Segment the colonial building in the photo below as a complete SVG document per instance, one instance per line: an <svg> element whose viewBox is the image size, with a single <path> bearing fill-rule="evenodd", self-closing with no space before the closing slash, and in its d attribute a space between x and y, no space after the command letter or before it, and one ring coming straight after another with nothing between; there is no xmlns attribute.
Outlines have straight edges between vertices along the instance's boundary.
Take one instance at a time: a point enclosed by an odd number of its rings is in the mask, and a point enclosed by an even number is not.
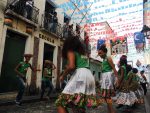
<svg viewBox="0 0 150 113"><path fill-rule="evenodd" d="M5 92L15 91L17 88L16 74L14 71L15 66L21 61L23 60L23 53L29 53L34 55L30 62L34 67L43 70L43 60L49 60L53 61L54 65L56 65L57 69L53 71L53 76L56 76L52 80L55 87L59 85L58 76L62 70L61 50L64 39L67 38L69 33L83 37L84 35L84 30L83 25L86 20L86 14L79 11L85 8L83 4L79 6L80 3L70 2L67 0L57 0L54 2L51 0L27 0L26 2L22 0L2 0L0 3L0 61L0 93ZM36 89L40 89L41 85L42 71L36 73L32 73L30 68L27 73L27 85L30 92L39 91ZM70 4L70 7L65 8L64 5L66 4ZM64 30L64 25L65 25L70 29ZM79 15L75 13L80 12Z"/></svg>

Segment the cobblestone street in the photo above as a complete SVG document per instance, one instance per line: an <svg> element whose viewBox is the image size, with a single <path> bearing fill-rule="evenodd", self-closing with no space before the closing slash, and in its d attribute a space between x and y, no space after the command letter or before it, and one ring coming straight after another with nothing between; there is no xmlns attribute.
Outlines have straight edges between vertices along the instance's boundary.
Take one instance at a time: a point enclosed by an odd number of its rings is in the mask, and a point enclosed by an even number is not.
<svg viewBox="0 0 150 113"><path fill-rule="evenodd" d="M54 103L54 100L49 100L51 101L44 101L32 103L27 103L23 104L21 107L15 106L17 105L1 106L0 109L0 113L57 113L56 111L56 107ZM130 112L129 111L117 110L117 113L128 113L132 112L133 113L145 113L145 108L144 103L143 105L139 105L137 106L133 109ZM106 105L105 104L101 106L96 109L91 109L87 110L87 113L107 113ZM72 113L70 110L69 113Z"/></svg>

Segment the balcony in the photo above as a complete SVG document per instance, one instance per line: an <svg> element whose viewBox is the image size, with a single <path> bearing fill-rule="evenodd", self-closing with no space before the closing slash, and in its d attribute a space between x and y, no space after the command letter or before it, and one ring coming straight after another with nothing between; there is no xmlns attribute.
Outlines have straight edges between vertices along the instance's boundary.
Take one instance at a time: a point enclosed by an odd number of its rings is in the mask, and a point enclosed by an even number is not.
<svg viewBox="0 0 150 113"><path fill-rule="evenodd" d="M80 37L80 34L78 34L78 30L74 31L73 30L73 24L69 25L69 23L67 24L66 22L65 25L62 26L60 23L57 23L53 22L53 19L54 15L50 13L48 13L44 12L46 13L42 15L41 29L54 35L57 37L62 38L60 39L65 39L71 36L75 36L76 35Z"/></svg>
<svg viewBox="0 0 150 113"><path fill-rule="evenodd" d="M43 30L52 34L57 37L62 38L63 38L63 28L60 23L53 22L53 17L55 16L49 13L46 13L42 15L42 19L41 26L42 30Z"/></svg>
<svg viewBox="0 0 150 113"><path fill-rule="evenodd" d="M39 13L39 9L37 8L32 4L30 3L33 3L27 0L7 0L7 5L5 10L5 14L8 15L10 15L16 18L18 18L24 21L29 24L34 25L32 26L37 26Z"/></svg>

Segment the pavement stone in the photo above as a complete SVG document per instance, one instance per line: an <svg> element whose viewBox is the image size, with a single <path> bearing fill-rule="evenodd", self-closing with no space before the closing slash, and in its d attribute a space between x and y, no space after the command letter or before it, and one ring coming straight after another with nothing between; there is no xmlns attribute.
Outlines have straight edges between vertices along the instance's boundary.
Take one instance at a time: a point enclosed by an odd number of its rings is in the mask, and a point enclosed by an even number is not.
<svg viewBox="0 0 150 113"><path fill-rule="evenodd" d="M144 96L145 105L146 113L150 113L150 90L149 88L145 97Z"/></svg>
<svg viewBox="0 0 150 113"><path fill-rule="evenodd" d="M8 93L0 94L0 106L11 105L16 103L14 101L17 94L16 92L10 92L12 93ZM24 95L23 97L23 101L22 99L23 103L25 103L38 102L40 99L40 95L28 96ZM58 93L53 93L55 94L51 94L50 97L52 99L56 99L58 95ZM43 100L47 100L45 97Z"/></svg>
<svg viewBox="0 0 150 113"><path fill-rule="evenodd" d="M25 103L20 107L19 105L19 107L15 105L1 106L0 107L0 113L57 113L55 103L54 105L55 99L51 99L53 100L43 101L36 102L30 103ZM142 104L137 106L130 112L129 111L117 110L117 113L141 113L145 113L145 108L144 104ZM95 109L89 109L88 108L87 113L107 113L107 109L106 104L104 104ZM69 113L72 113L71 109L70 111L69 109ZM115 104L114 107L116 106Z"/></svg>
<svg viewBox="0 0 150 113"><path fill-rule="evenodd" d="M12 95L12 93L7 95L3 94L5 95L0 95L1 99L0 97L0 103L1 103L5 102L4 100L6 99L12 100L10 101L13 102L13 104L7 104L3 105L1 106L0 104L0 113L57 113L55 104L53 103L55 103L56 95L52 95L52 98L49 100L45 101L41 101L39 100L39 96L31 97L33 96L24 97L23 106L18 106L14 105L14 98L13 100L12 98L17 94ZM133 108L129 111L122 109L117 110L116 109L117 113L146 113L145 106L144 104L140 104L138 105L134 108ZM87 113L107 113L107 106L106 104L102 104L102 105L95 109L87 109ZM148 98L147 100L150 98L148 97L150 93L149 94L150 89L148 92L147 98ZM69 113L72 113L71 109L69 109ZM115 109L115 107L118 105L113 105ZM6 103L7 103L8 100L6 102ZM148 106L150 105L145 105ZM148 111L147 113L149 113ZM12 96L9 96L10 95Z"/></svg>

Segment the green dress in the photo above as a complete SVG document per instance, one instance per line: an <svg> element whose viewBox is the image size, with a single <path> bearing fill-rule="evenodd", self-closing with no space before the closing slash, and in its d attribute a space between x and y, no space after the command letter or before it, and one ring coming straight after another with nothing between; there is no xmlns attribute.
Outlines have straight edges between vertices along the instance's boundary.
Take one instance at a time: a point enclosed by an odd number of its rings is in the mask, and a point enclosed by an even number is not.
<svg viewBox="0 0 150 113"><path fill-rule="evenodd" d="M102 65L102 73L108 72L112 72L112 68L108 61L108 60L107 56L103 61L101 65Z"/></svg>
<svg viewBox="0 0 150 113"><path fill-rule="evenodd" d="M139 79L137 75L132 72L129 73L129 79L130 77L131 81L129 84L129 90L131 91L135 91L139 89L140 87L138 81Z"/></svg>
<svg viewBox="0 0 150 113"><path fill-rule="evenodd" d="M75 63L76 69L75 73L72 76L70 80L64 89L62 93L61 93L56 101L56 106L62 106L66 108L70 107L74 107L78 109L78 110L87 108L88 107L96 107L97 103L96 102L96 98L94 97L95 93L95 85L94 78L89 69L89 61L88 57L87 57L76 52L74 52L75 54ZM86 80L89 76L91 79ZM78 85L81 85L80 86L80 89L78 89ZM83 89L83 91L79 90L82 89ZM93 93L93 89L94 87L94 91ZM77 92L80 91L82 92ZM85 83L83 84L81 83ZM89 92L91 93L88 93Z"/></svg>
<svg viewBox="0 0 150 113"><path fill-rule="evenodd" d="M114 78L112 68L108 61L108 57L106 57L101 64L102 73L100 81L100 85L96 87L97 98L100 103L101 103L101 98L107 98L105 97L109 98L115 95L113 80L113 76Z"/></svg>
<svg viewBox="0 0 150 113"><path fill-rule="evenodd" d="M80 53L75 52L75 59L76 57L75 62L76 60L75 64L77 69L80 68L89 68L89 61L88 57L87 57L83 55L78 54Z"/></svg>
<svg viewBox="0 0 150 113"><path fill-rule="evenodd" d="M119 91L126 93L129 91L128 88L128 77L126 69L126 66L124 65L120 67L123 68L124 72L123 79L119 87ZM121 78L121 73L120 69L118 73L119 77L119 81Z"/></svg>

